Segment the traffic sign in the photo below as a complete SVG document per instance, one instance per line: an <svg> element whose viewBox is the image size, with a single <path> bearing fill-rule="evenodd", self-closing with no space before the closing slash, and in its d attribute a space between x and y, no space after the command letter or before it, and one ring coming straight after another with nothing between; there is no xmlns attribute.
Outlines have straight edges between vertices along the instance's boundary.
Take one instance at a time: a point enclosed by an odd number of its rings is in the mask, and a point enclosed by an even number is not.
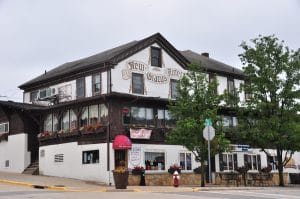
<svg viewBox="0 0 300 199"><path fill-rule="evenodd" d="M203 131L203 136L206 140L210 140L210 141L214 138L215 134L215 129L211 126L206 126Z"/></svg>
<svg viewBox="0 0 300 199"><path fill-rule="evenodd" d="M212 126L212 120L208 118L209 119L205 119L205 126Z"/></svg>

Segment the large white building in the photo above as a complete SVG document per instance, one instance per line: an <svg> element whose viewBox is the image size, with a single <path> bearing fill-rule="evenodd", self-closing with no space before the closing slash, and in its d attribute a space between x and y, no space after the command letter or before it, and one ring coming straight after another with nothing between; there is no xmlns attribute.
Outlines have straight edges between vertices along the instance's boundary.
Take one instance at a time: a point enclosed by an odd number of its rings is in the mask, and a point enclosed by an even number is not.
<svg viewBox="0 0 300 199"><path fill-rule="evenodd" d="M192 153L182 146L166 144L165 135L175 124L167 109L168 102L176 97L176 88L177 82L186 71L187 65L192 62L201 63L204 67L208 77L212 74L216 76L219 84L218 93L222 94L225 89L230 90L239 87L243 80L243 75L242 71L210 58L208 53L199 54L192 51L179 51L173 46L161 35L158 33L139 41L134 41L89 57L61 65L20 86L24 91L24 103L19 103L8 101L0 101L0 171L22 172L31 164L38 161L40 174L106 182L108 184L113 183L112 171L122 159L128 167L143 166L147 173L165 173L172 164L179 164L182 168L183 172L190 173L200 164L195 161ZM247 164L254 173L276 160L276 154L270 149L271 158L258 149L253 149L245 145L233 143L231 151L213 157L213 172L232 171L238 167ZM224 119L224 125L229 126L236 125L239 120L224 109L220 113ZM297 152L294 157L294 161L286 170L290 172L299 172L300 156ZM245 101L245 94L241 92L240 97L241 101Z"/></svg>

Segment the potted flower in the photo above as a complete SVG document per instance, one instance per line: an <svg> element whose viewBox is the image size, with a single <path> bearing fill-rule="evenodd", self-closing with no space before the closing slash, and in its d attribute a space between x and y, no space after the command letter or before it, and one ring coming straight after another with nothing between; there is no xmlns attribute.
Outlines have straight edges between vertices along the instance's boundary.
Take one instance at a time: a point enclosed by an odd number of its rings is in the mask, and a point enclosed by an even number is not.
<svg viewBox="0 0 300 199"><path fill-rule="evenodd" d="M269 164L268 166L261 169L260 171L263 173L270 173L272 170L272 166Z"/></svg>
<svg viewBox="0 0 300 199"><path fill-rule="evenodd" d="M172 165L171 165L168 170L168 173L173 174L176 170L180 175L181 171L181 167L176 164Z"/></svg>
<svg viewBox="0 0 300 199"><path fill-rule="evenodd" d="M131 171L133 175L141 175L142 172L146 172L145 171L144 167L140 166L136 166L131 170L133 171Z"/></svg>
<svg viewBox="0 0 300 199"><path fill-rule="evenodd" d="M129 172L127 168L125 168L125 163L124 161L120 161L120 163L118 167L114 170L113 171L113 175L115 184L115 188L118 189L126 189L128 184L128 180Z"/></svg>

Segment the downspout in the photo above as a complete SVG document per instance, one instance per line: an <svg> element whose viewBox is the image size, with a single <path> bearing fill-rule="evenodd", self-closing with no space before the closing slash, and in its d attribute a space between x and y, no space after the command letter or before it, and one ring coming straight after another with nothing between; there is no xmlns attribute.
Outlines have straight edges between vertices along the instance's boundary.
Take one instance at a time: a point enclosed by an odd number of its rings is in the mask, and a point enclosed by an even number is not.
<svg viewBox="0 0 300 199"><path fill-rule="evenodd" d="M110 102L107 102L107 97L105 100L106 104L107 103L108 113L108 118L107 135L107 168L109 179L109 186L111 186L111 182L110 167L110 135L111 127L110 129L111 121L111 109ZM111 93L111 73L110 68L107 72L107 93ZM104 65L105 67L105 64Z"/></svg>

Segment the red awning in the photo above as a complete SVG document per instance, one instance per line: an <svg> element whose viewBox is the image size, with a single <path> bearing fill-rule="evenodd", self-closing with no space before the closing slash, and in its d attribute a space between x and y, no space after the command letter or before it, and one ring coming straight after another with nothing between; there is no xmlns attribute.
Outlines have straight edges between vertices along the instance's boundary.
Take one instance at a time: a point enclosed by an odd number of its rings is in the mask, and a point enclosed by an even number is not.
<svg viewBox="0 0 300 199"><path fill-rule="evenodd" d="M130 139L127 136L123 135L117 135L114 140L113 145L113 149L130 149L132 148L132 144Z"/></svg>

